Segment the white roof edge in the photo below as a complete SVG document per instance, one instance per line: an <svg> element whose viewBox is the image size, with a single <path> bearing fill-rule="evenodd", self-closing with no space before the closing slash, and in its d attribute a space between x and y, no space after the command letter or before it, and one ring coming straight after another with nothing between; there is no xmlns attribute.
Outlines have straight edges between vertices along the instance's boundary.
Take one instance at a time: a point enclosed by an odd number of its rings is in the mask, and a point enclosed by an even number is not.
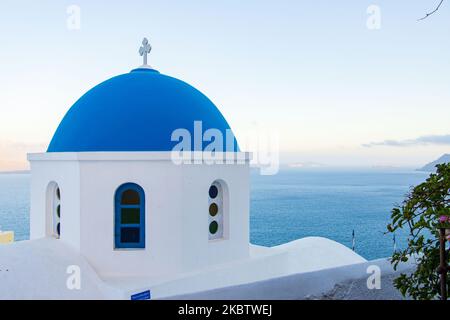
<svg viewBox="0 0 450 320"><path fill-rule="evenodd" d="M210 161L225 161L225 164L230 163L241 162L248 163L252 158L252 153L248 152L217 152L214 156L209 152L182 152L180 157L179 152L173 152L170 151L166 152L57 152L35 153L28 153L27 156L28 161L171 161L180 159L184 162L192 160L193 161L200 159Z"/></svg>

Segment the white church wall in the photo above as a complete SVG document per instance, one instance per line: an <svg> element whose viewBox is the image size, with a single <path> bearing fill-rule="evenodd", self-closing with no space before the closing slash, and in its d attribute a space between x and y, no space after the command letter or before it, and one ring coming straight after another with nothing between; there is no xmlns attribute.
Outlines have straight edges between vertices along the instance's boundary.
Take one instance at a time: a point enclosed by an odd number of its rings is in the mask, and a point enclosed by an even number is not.
<svg viewBox="0 0 450 320"><path fill-rule="evenodd" d="M80 249L80 227L79 210L80 206L79 167L78 162L70 160L58 161L36 155L30 155L29 158L31 165L31 197L30 220L30 238L34 239L46 237L53 237L53 221L52 191L54 191L52 185L57 184L60 189L61 198L60 202L61 206L61 215L60 219L61 227L61 233L59 241L63 241L75 248Z"/></svg>
<svg viewBox="0 0 450 320"><path fill-rule="evenodd" d="M248 161L244 164L190 164L176 165L171 160L169 152L155 152L107 153L98 152L94 153L71 153L31 155L33 176L32 181L32 238L38 238L46 235L45 222L46 194L48 183L54 181L60 186L62 211L61 222L61 239L79 249L100 275L107 276L150 276L168 276L203 268L217 264L247 258L249 254L249 168ZM114 198L117 188L126 183L135 183L145 191L145 249L117 249L114 242L115 208ZM223 205L225 210L223 220L225 229L223 239L208 240L208 192L211 185L216 180L225 186Z"/></svg>
<svg viewBox="0 0 450 320"><path fill-rule="evenodd" d="M249 164L213 165L174 164L170 158L170 153L100 153L94 156L85 153L81 162L81 215L83 235L81 252L103 276L126 275L167 275L186 272L211 265L248 257L249 237L248 207L249 203ZM136 183L145 190L146 218L145 249L114 249L114 196L117 188L125 183ZM225 219L227 227L225 240L208 241L208 191L211 184L216 180L223 181L228 187L229 199L225 199L228 204L229 217Z"/></svg>
<svg viewBox="0 0 450 320"><path fill-rule="evenodd" d="M249 254L249 169L248 164L194 165L184 165L183 170L183 182L182 180L184 212L183 217L183 239L190 239L182 243L183 264L184 270L192 270L225 262L247 258ZM208 192L211 184L216 181L224 183L229 191L224 193L224 235L222 239L209 240L209 223L208 214L209 201Z"/></svg>
<svg viewBox="0 0 450 320"><path fill-rule="evenodd" d="M83 236L81 248L81 252L92 264L97 271L105 276L120 275L129 275L170 274L178 271L179 267L181 232L179 222L181 188L180 190L179 168L175 167L168 161L82 161L81 166L81 176L82 180L81 189L81 213ZM114 219L115 215L114 196L117 188L125 183L136 183L145 190L145 249L115 249L114 244Z"/></svg>

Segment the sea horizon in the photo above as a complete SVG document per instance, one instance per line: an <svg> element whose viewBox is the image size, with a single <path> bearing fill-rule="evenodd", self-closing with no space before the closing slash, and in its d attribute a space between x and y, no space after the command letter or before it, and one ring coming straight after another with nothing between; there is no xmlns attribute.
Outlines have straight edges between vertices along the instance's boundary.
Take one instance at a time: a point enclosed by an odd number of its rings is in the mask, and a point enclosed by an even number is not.
<svg viewBox="0 0 450 320"><path fill-rule="evenodd" d="M250 220L250 240L252 244L271 247L306 237L316 236L329 238L352 249L353 243L352 233L355 233L355 251L367 260L389 257L393 250L393 240L391 235L384 234L390 215L390 210L401 202L411 187L425 180L430 173L404 168L323 167L317 168L288 168L283 166L277 174L272 176L262 176L255 167L251 171ZM0 230L14 230L17 242L29 239L29 188L30 174L25 172L18 173L0 173ZM396 234L397 249L406 245L406 233L401 231Z"/></svg>

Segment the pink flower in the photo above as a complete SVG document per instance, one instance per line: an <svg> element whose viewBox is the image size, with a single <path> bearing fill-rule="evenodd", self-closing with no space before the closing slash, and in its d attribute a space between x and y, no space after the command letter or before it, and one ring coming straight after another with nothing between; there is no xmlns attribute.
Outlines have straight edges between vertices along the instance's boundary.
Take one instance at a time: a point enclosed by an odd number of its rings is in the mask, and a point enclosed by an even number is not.
<svg viewBox="0 0 450 320"><path fill-rule="evenodd" d="M444 223L448 220L448 217L446 216L440 216L439 218L439 222Z"/></svg>

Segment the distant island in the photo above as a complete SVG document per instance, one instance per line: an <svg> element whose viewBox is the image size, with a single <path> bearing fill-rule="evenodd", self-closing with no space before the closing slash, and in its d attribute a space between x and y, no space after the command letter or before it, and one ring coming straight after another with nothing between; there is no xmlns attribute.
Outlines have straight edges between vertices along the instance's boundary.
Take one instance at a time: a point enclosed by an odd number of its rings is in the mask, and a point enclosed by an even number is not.
<svg viewBox="0 0 450 320"><path fill-rule="evenodd" d="M427 164L421 168L417 169L417 171L434 172L436 169L436 165L439 164L446 163L450 162L450 154L444 154L438 159L434 161Z"/></svg>
<svg viewBox="0 0 450 320"><path fill-rule="evenodd" d="M31 172L28 170L17 170L13 171L0 171L0 174L28 174Z"/></svg>
<svg viewBox="0 0 450 320"><path fill-rule="evenodd" d="M320 163L312 162L295 162L297 163L292 163L288 164L288 167L291 168L318 168L326 166Z"/></svg>

